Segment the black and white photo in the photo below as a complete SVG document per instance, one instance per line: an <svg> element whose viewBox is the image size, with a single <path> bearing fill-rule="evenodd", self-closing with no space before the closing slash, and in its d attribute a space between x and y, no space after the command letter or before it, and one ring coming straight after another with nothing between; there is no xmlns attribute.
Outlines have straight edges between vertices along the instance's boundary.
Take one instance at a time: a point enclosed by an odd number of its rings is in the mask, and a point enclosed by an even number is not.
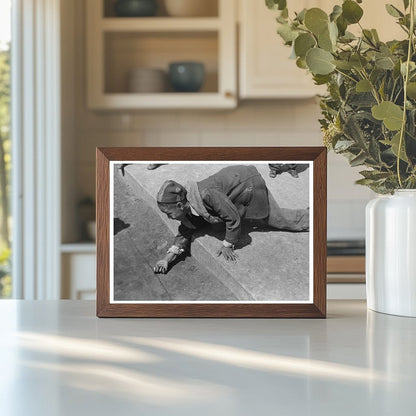
<svg viewBox="0 0 416 416"><path fill-rule="evenodd" d="M130 161L125 163L112 163L112 232L111 302L149 302L153 301L174 302L312 302L311 241L311 197L312 193L311 174L313 163L289 161L208 163L184 162L159 163Z"/></svg>

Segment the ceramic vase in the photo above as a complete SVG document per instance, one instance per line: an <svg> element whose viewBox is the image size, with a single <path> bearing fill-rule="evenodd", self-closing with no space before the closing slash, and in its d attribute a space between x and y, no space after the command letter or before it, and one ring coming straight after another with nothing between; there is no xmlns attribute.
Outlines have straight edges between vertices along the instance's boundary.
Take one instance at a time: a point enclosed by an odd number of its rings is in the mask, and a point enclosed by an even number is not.
<svg viewBox="0 0 416 416"><path fill-rule="evenodd" d="M367 305L369 309L379 312L396 315L416 317L416 190L396 190L394 195L380 196L367 204L366 211L366 277Z"/></svg>
<svg viewBox="0 0 416 416"><path fill-rule="evenodd" d="M156 0L118 0L114 5L115 15L121 17L145 17L154 16L157 11L157 4Z"/></svg>
<svg viewBox="0 0 416 416"><path fill-rule="evenodd" d="M185 62L178 62L170 63L169 66L168 76L173 89L178 92L196 92L200 90L204 82L205 76L205 68L203 63L199 62L193 62L187 61Z"/></svg>

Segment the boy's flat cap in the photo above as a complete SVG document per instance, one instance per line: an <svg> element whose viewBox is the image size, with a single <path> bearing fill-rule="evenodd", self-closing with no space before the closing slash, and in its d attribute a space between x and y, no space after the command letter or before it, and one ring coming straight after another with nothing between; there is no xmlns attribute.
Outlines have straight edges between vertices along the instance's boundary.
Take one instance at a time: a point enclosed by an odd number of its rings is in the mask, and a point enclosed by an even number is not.
<svg viewBox="0 0 416 416"><path fill-rule="evenodd" d="M173 203L185 201L187 192L183 186L176 182L172 180L168 180L164 182L157 195L157 203Z"/></svg>

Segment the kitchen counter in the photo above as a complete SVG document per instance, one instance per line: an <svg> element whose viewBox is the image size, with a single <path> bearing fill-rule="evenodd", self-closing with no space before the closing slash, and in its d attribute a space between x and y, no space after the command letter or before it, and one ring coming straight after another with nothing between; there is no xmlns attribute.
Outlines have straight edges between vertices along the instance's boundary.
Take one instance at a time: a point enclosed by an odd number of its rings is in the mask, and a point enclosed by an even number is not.
<svg viewBox="0 0 416 416"><path fill-rule="evenodd" d="M95 301L7 301L0 301L0 414L5 416L94 415L256 415L398 415L403 416L416 414L416 319L396 317L368 311L364 301L329 301L327 320L283 319L101 319L95 318Z"/></svg>

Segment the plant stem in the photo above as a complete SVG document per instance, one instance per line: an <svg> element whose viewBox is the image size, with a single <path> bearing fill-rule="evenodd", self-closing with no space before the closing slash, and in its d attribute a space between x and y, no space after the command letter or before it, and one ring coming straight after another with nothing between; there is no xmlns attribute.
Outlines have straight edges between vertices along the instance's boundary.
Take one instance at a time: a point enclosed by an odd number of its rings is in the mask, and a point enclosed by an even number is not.
<svg viewBox="0 0 416 416"><path fill-rule="evenodd" d="M397 82L395 79L394 81L391 94L389 98L389 100L395 102L393 101L394 95L394 91L396 87Z"/></svg>
<svg viewBox="0 0 416 416"><path fill-rule="evenodd" d="M354 82L355 83L357 83L357 80L347 74L346 74L338 69L339 68L335 68L335 71L339 73L347 78L348 78Z"/></svg>
<svg viewBox="0 0 416 416"><path fill-rule="evenodd" d="M406 124L407 97L407 85L409 77L409 71L412 52L413 47L414 25L414 0L410 0L409 7L410 5L410 27L409 34L408 51L406 63L406 70L404 78L404 91L403 112L402 123L401 127L397 158L397 172L399 184L400 188L403 188L400 171L400 158L404 139L404 135Z"/></svg>
<svg viewBox="0 0 416 416"><path fill-rule="evenodd" d="M374 85L370 80L366 73L364 68L362 66L362 71L360 71L360 75L361 75L363 79L367 80L370 85L372 94L378 105L379 103L380 105L380 100L376 89Z"/></svg>

